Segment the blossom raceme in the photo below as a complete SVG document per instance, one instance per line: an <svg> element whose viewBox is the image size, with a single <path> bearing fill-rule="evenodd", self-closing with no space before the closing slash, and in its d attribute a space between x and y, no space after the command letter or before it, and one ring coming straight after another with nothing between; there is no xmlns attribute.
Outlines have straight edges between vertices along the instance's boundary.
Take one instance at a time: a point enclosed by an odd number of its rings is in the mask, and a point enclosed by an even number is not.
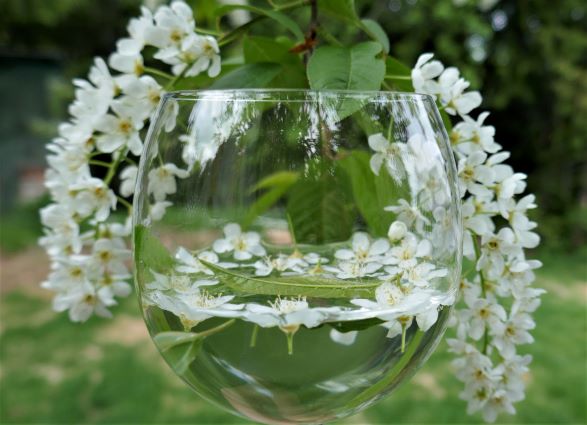
<svg viewBox="0 0 587 425"><path fill-rule="evenodd" d="M517 199L525 190L525 175L515 171L503 162L510 156L495 140L495 128L484 123L489 114L481 111L476 118L468 115L482 103L479 92L467 92L469 85L455 68L446 68L440 62L433 60L433 54L428 53L420 56L412 72L412 82L417 92L436 96L445 113L459 117L449 134L458 165L459 183L462 198L465 233L463 254L472 262L473 276L469 275L464 282L464 305L457 309L451 321L457 329L457 339L449 339L450 350L458 357L453 363L458 379L465 384L460 397L468 402L468 413L481 412L485 420L491 422L501 413L515 414L514 403L524 399L525 375L532 357L518 355L518 346L534 342L530 332L536 325L530 314L538 307L543 290L531 287L535 277L531 270L540 266L539 261L526 259L525 248L535 248L541 239L534 231L536 224L527 217L528 210L536 207L534 195L530 194ZM504 218L509 225L501 225Z"/></svg>
<svg viewBox="0 0 587 425"><path fill-rule="evenodd" d="M109 316L108 308L116 304L116 298L127 296L131 289L125 281L131 276L126 267L129 256L125 240L130 234L130 226L119 226L125 230L106 240L101 234L101 225L111 219L112 211L126 204L125 198L132 195L138 169L128 154L141 155L145 125L165 91L156 78L157 74L150 75L143 56L144 47L155 47L154 59L172 66L172 73L196 75L205 72L213 76L220 72L220 59L218 46L214 38L197 34L192 9L182 1L174 1L168 6L161 6L153 13L143 6L140 16L129 21L128 36L118 41L116 50L109 59L110 70L104 59L96 58L87 79L75 79L75 99L69 109L71 120L59 126L59 136L48 145L48 168L45 181L53 202L40 212L45 234L40 241L51 259L51 273L42 286L56 293L54 306L57 311L68 311L72 321L85 321L93 314ZM150 219L160 220L171 203L166 197L176 191L176 179L186 178L188 173L172 164L162 164L151 176L148 191L152 198ZM112 186L113 176L118 173L121 178L117 193ZM98 155L102 158L110 154L111 162L93 159ZM195 259L192 268L199 263Z"/></svg>

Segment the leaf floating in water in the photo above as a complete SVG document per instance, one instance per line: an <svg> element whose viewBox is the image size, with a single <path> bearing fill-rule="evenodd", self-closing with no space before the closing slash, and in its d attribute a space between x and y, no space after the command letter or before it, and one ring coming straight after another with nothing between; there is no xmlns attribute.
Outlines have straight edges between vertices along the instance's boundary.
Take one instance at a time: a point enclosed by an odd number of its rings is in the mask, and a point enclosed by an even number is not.
<svg viewBox="0 0 587 425"><path fill-rule="evenodd" d="M255 294L281 296L295 296L325 298L352 298L361 297L370 298L374 297L375 289L380 285L380 281L365 283L349 283L339 280L319 277L295 276L264 278L242 275L213 264L200 260L205 265L216 273L222 284L230 288L236 293Z"/></svg>

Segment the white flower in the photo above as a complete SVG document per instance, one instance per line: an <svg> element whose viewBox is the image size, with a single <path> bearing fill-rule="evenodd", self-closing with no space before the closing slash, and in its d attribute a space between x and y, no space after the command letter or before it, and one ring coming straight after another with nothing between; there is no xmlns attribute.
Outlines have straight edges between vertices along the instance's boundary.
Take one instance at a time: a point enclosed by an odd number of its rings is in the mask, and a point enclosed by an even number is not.
<svg viewBox="0 0 587 425"><path fill-rule="evenodd" d="M469 336L475 340L479 340L483 335L486 329L491 330L502 326L502 322L506 320L506 313L503 307L495 302L486 298L481 298L473 301L472 305L469 305L470 309L469 318Z"/></svg>
<svg viewBox="0 0 587 425"><path fill-rule="evenodd" d="M489 153L497 153L502 147L494 141L495 129L493 126L483 126L485 119L489 116L489 112L483 112L478 116L477 120L473 120L470 116L463 116L464 121L457 124L452 130L451 137L457 144L456 149L460 152L467 155L478 150L482 150Z"/></svg>
<svg viewBox="0 0 587 425"><path fill-rule="evenodd" d="M419 232L423 231L424 226L430 224L430 220L425 216L423 215L418 206L414 203L410 203L404 199L399 199L397 205L388 206L384 208L385 211L389 211L395 213L398 220L406 224L410 228L413 224Z"/></svg>
<svg viewBox="0 0 587 425"><path fill-rule="evenodd" d="M53 264L52 270L47 280L41 283L41 287L52 291L61 292L68 291L78 286L84 285L88 278L88 266L91 259L87 256L83 256L79 255L74 257L68 257Z"/></svg>
<svg viewBox="0 0 587 425"><path fill-rule="evenodd" d="M358 332L356 331L344 332L340 332L335 329L331 329L330 333L329 335L332 341L338 344L348 346L352 345L355 341L358 334Z"/></svg>
<svg viewBox="0 0 587 425"><path fill-rule="evenodd" d="M389 253L382 262L388 265L395 265L404 270L414 267L417 263L418 259L426 258L431 255L432 247L430 242L426 239L419 240L414 234L408 232L399 245L392 247Z"/></svg>
<svg viewBox="0 0 587 425"><path fill-rule="evenodd" d="M174 54L178 51L172 48L177 48L185 38L194 32L195 24L191 8L182 1L175 1L169 6L165 6L159 7L154 16L156 26L146 26L144 33L145 43L160 48L159 52L155 56L156 58L169 56Z"/></svg>
<svg viewBox="0 0 587 425"><path fill-rule="evenodd" d="M197 292L199 293L201 287L206 286L213 286L219 283L219 281L215 279L198 279L194 281L193 279L185 275L174 275L176 274L169 275L157 273L153 270L150 270L151 275L153 276L154 280L146 284L145 286L148 292L161 291L173 291L177 293L176 296L183 296L187 294L191 294Z"/></svg>
<svg viewBox="0 0 587 425"><path fill-rule="evenodd" d="M503 271L505 262L504 255L516 255L522 248L515 243L515 233L509 228L506 227L499 230L497 234L487 234L482 236L481 241L481 255L478 260L477 265L477 270L484 270L491 277L500 275Z"/></svg>
<svg viewBox="0 0 587 425"><path fill-rule="evenodd" d="M96 124L95 128L103 134L96 137L96 145L99 150L106 153L111 153L124 146L125 146L135 155L140 155L143 147L139 134L139 130L141 130L144 124L142 118L137 116L137 112L128 106L121 102L113 102L111 106L116 115L107 114L101 117Z"/></svg>
<svg viewBox="0 0 587 425"><path fill-rule="evenodd" d="M114 299L114 297L126 297L133 291L128 281L132 276L129 274L116 274L104 273L101 277L97 279L97 287L106 294L107 297Z"/></svg>
<svg viewBox="0 0 587 425"><path fill-rule="evenodd" d="M373 276L374 273L382 267L382 264L375 262L368 262L368 263L352 260L350 261L340 261L337 267L328 266L324 266L323 269L331 273L335 274L337 278L342 279L363 278L361 277Z"/></svg>
<svg viewBox="0 0 587 425"><path fill-rule="evenodd" d="M139 77L144 71L144 61L139 48L139 44L133 40L127 39L122 39L117 42L117 51L110 56L109 61L109 66L113 69L126 74L133 74Z"/></svg>
<svg viewBox="0 0 587 425"><path fill-rule="evenodd" d="M103 317L110 317L112 316L107 307L117 304L112 297L111 291L106 288L102 288L98 291L87 281L81 285L77 285L67 292L60 293L53 299L53 306L54 310L59 312L68 310L70 320L74 322L84 322L93 314Z"/></svg>
<svg viewBox="0 0 587 425"><path fill-rule="evenodd" d="M208 76L212 78L216 77L220 73L221 65L220 51L216 39L209 36L201 36L193 34L182 43L182 51L179 57L181 62L173 64L172 71L177 76L185 71L185 76L197 76L202 72L207 70Z"/></svg>
<svg viewBox="0 0 587 425"><path fill-rule="evenodd" d="M401 240L407 233L407 227L404 222L398 221L394 221L390 226L387 234L390 241L392 241L392 242Z"/></svg>
<svg viewBox="0 0 587 425"><path fill-rule="evenodd" d="M177 189L176 178L185 178L189 176L189 172L178 168L174 163L167 163L149 171L148 176L148 192L153 195L155 201L159 202L164 201L167 195L174 194Z"/></svg>
<svg viewBox="0 0 587 425"><path fill-rule="evenodd" d="M262 242L259 234L255 232L247 232L243 233L240 226L235 223L230 223L225 226L223 230L225 238L216 240L213 245L213 249L218 253L232 252L235 259L240 261L250 259L254 256L263 256L266 252L260 243Z"/></svg>
<svg viewBox="0 0 587 425"><path fill-rule="evenodd" d="M351 261L359 263L365 263L376 262L380 260L382 255L384 255L390 248L389 242L386 239L380 238L371 243L367 234L363 232L357 232L353 234L351 242L351 249L340 249L335 252L335 257L340 260L347 261Z"/></svg>
<svg viewBox="0 0 587 425"><path fill-rule="evenodd" d="M230 318L239 316L239 310L243 309L243 304L231 304L230 302L235 296L213 296L204 291L197 290L189 293L174 295L167 295L159 291L148 292L145 296L149 302L164 310L169 311L179 318L186 331L188 331L199 323L211 317L221 317Z"/></svg>
<svg viewBox="0 0 587 425"><path fill-rule="evenodd" d="M181 265L175 267L176 272L193 274L198 273L204 273L210 275L214 275L214 273L199 260L203 260L209 263L214 264L218 263L219 259L215 253L210 251L205 251L201 252L195 257L188 252L184 247L180 247L176 253L175 257Z"/></svg>
<svg viewBox="0 0 587 425"><path fill-rule="evenodd" d="M369 136L368 143L371 149L376 152L370 159L370 169L378 176L381 167L384 163L389 175L398 183L405 174L402 157L405 150L406 149L405 144L397 143L392 143L385 138L380 132Z"/></svg>
<svg viewBox="0 0 587 425"><path fill-rule="evenodd" d="M130 257L130 250L125 248L121 248L119 244L110 239L99 239L94 242L92 252L92 256L94 260L93 265L101 275L107 272L114 275L128 275L129 273L125 263Z"/></svg>
<svg viewBox="0 0 587 425"><path fill-rule="evenodd" d="M162 219L165 214L166 209L170 206L173 205L172 202L166 201L160 201L149 205L149 212L148 216L150 220L154 221L158 221Z"/></svg>
<svg viewBox="0 0 587 425"><path fill-rule="evenodd" d="M414 67L411 72L412 81L414 88L417 93L428 94L434 95L439 93L439 88L438 84L434 79L438 77L442 72L444 68L441 62L432 59L434 55L431 53L427 53L420 55Z"/></svg>
<svg viewBox="0 0 587 425"><path fill-rule="evenodd" d="M138 172L138 166L131 165L124 168L121 172L119 176L121 181L119 190L120 194L124 197L128 197L134 194L135 186L136 181Z"/></svg>
<svg viewBox="0 0 587 425"><path fill-rule="evenodd" d="M481 104L482 98L478 91L464 93L471 83L459 77L459 71L453 67L445 69L439 77L440 93L441 102L445 108L446 112L451 115L467 115Z"/></svg>
<svg viewBox="0 0 587 425"><path fill-rule="evenodd" d="M129 83L124 89L124 93L127 95L125 99L127 105L130 105L136 112L134 113L143 119L147 119L155 111L164 92L162 87L150 76L143 76Z"/></svg>
<svg viewBox="0 0 587 425"><path fill-rule="evenodd" d="M245 316L246 320L257 324L262 327L268 327L279 326L284 332L292 334L296 332L301 324L309 328L317 327L332 314L340 311L337 307L327 308L310 308L305 297L291 298L283 298L279 297L268 306L251 303L246 305L246 312Z"/></svg>
<svg viewBox="0 0 587 425"><path fill-rule="evenodd" d="M468 156L459 160L458 166L459 186L462 194L464 194L466 190L475 195L482 196L486 196L492 192L486 187L489 186L493 183L495 177L492 168L484 164L488 155L482 151L475 151Z"/></svg>
<svg viewBox="0 0 587 425"><path fill-rule="evenodd" d="M523 314L514 316L499 326L495 326L491 331L492 338L491 342L499 351L501 356L507 359L513 357L516 353L516 345L533 343L534 339L528 331L535 328L535 323L528 314Z"/></svg>
<svg viewBox="0 0 587 425"><path fill-rule="evenodd" d="M89 158L90 148L85 144L74 143L63 138L59 138L47 145L47 149L52 153L47 156L47 161L51 168L71 182L72 181L81 180L90 177Z"/></svg>
<svg viewBox="0 0 587 425"><path fill-rule="evenodd" d="M289 256L284 254L280 254L275 257L266 257L254 263L255 271L255 275L260 276L267 276L275 270L280 273L287 274L300 274L304 273L303 267L309 265L301 259L294 256Z"/></svg>
<svg viewBox="0 0 587 425"><path fill-rule="evenodd" d="M403 273L403 278L413 285L419 287L429 287L434 279L447 276L448 272L446 268L437 269L435 265L429 263L421 263L409 268Z"/></svg>
<svg viewBox="0 0 587 425"><path fill-rule="evenodd" d="M108 187L104 181L97 178L90 178L70 186L70 192L76 194L70 204L71 209L77 213L82 217L87 217L93 213L96 220L100 222L106 220L110 214L110 209L114 210L117 202L116 196L112 190Z"/></svg>

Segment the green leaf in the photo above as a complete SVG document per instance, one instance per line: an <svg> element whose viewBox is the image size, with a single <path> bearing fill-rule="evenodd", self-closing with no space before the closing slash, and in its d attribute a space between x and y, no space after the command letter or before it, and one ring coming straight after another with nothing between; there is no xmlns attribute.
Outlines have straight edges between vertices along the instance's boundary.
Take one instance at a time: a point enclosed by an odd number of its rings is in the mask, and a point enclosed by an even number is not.
<svg viewBox="0 0 587 425"><path fill-rule="evenodd" d="M204 336L197 333L171 331L169 332L161 332L154 336L153 339L160 351L165 352L174 370L181 375L186 372L189 366L195 359L199 353L203 342Z"/></svg>
<svg viewBox="0 0 587 425"><path fill-rule="evenodd" d="M242 223L243 227L246 228L260 215L275 204L288 190L296 181L300 173L284 171L275 173L263 179L253 188L253 192L262 189L270 189L255 201L251 206L248 213Z"/></svg>
<svg viewBox="0 0 587 425"><path fill-rule="evenodd" d="M270 175L266 177L257 183L254 187L252 191L271 188L279 186L290 185L294 183L299 177L299 173L290 171L281 171Z"/></svg>
<svg viewBox="0 0 587 425"><path fill-rule="evenodd" d="M351 48L330 46L326 46L316 49L308 64L308 78L312 89L317 90L329 89L348 90L379 90L385 75L385 64L383 60L375 57L382 51L382 46L376 42L365 42L352 46Z"/></svg>
<svg viewBox="0 0 587 425"><path fill-rule="evenodd" d="M450 134L452 130L452 124L450 116L447 114L445 110L441 109L440 110L440 115L443 123L445 127L448 134L450 135Z"/></svg>
<svg viewBox="0 0 587 425"><path fill-rule="evenodd" d="M359 20L357 13L356 14L355 1L353 0L318 0L318 8L319 12L324 12L332 17L352 24L356 24Z"/></svg>
<svg viewBox="0 0 587 425"><path fill-rule="evenodd" d="M154 336L153 339L157 346L161 351L166 351L174 347L192 342L199 338L201 338L199 334L195 333L188 332L172 331L167 332L161 332Z"/></svg>
<svg viewBox="0 0 587 425"><path fill-rule="evenodd" d="M349 183L344 174L340 172L332 174L332 170L323 169L321 170L313 170L303 179L298 180L289 192L287 204L287 212L291 218L296 241L302 243L319 244L347 240L351 235L355 216L351 197L349 191Z"/></svg>
<svg viewBox="0 0 587 425"><path fill-rule="evenodd" d="M173 267L174 263L174 259L167 249L158 238L151 234L150 230L143 225L136 225L134 232L134 245L136 266L138 272L143 272L147 268L163 274Z"/></svg>
<svg viewBox="0 0 587 425"><path fill-rule="evenodd" d="M375 289L380 285L379 281L365 283L347 282L337 279L330 279L314 276L261 277L242 275L214 264L201 260L205 265L213 271L222 284L230 288L234 293L250 295L295 296L300 296L322 298L374 298Z"/></svg>
<svg viewBox="0 0 587 425"><path fill-rule="evenodd" d="M255 63L251 64L246 64L232 71L215 81L210 88L215 89L244 88L264 88L268 86L283 69L280 65L273 63Z"/></svg>
<svg viewBox="0 0 587 425"><path fill-rule="evenodd" d="M175 372L179 375L183 375L188 369L191 364L197 357L202 347L203 343L203 339L197 339L193 341L181 355L179 355L177 359L171 362L171 364Z"/></svg>
<svg viewBox="0 0 587 425"><path fill-rule="evenodd" d="M289 52L291 45L267 37L253 36L248 36L244 38L243 47L244 57L246 63L257 63L262 62L277 63L281 64L286 63L292 63L299 62L298 56Z"/></svg>
<svg viewBox="0 0 587 425"><path fill-rule="evenodd" d="M396 89L401 91L412 92L414 91L412 84L411 77L411 69L407 66L402 63L398 60L390 56L388 56L386 60L386 76L402 77L397 79L388 79L388 82Z"/></svg>
<svg viewBox="0 0 587 425"><path fill-rule="evenodd" d="M344 168L348 174L351 184L353 196L357 207L368 226L373 236L385 236L392 221L393 215L384 211L384 207L393 204L400 196L400 190L383 167L378 177L371 169L370 164L370 153L361 151L354 151L338 162Z"/></svg>
<svg viewBox="0 0 587 425"><path fill-rule="evenodd" d="M344 47L326 46L316 49L309 61L307 69L308 80L312 89L317 90L379 90L385 76L385 64L382 59L375 57L382 52L382 46L376 42L364 42L348 48ZM341 102L331 106L337 109L340 121L360 109L363 105L359 99L347 98Z"/></svg>
<svg viewBox="0 0 587 425"><path fill-rule="evenodd" d="M216 8L216 16L220 17L235 10L246 10L253 13L267 17L279 23L283 27L290 31L294 35L297 40L303 40L304 36L303 32L295 21L284 14L280 12L248 5L239 5L236 4L232 5L226 5Z"/></svg>
<svg viewBox="0 0 587 425"><path fill-rule="evenodd" d="M389 39L386 33L379 23L371 19L361 19L361 29L365 32L374 40L380 43L385 53L389 53L390 49L390 44Z"/></svg>

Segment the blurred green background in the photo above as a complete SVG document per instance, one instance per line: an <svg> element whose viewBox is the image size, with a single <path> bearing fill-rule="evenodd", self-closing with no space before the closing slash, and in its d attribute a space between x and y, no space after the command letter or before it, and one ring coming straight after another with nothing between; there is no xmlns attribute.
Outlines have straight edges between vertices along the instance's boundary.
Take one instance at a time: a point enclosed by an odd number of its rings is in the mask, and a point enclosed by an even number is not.
<svg viewBox="0 0 587 425"><path fill-rule="evenodd" d="M72 78L84 77L94 56L108 57L130 18L138 14L140 0L0 0L0 333L0 423L239 423L237 419L206 404L186 388L166 367L149 340L134 298L123 302L113 320L92 319L86 325L75 325L50 310L50 295L37 287L49 268L44 254L35 244L41 232L37 210L48 201L42 187L45 143L56 134L57 123L67 118L67 106L73 96ZM457 66L484 96L484 108L491 112L488 122L497 128L497 141L513 154L509 162L518 171L528 174L529 191L536 194L540 208L531 217L539 222L544 244L531 255L545 262L536 285L549 290L537 315L536 344L521 349L535 357L528 383L528 399L518 404L519 415L499 418L502 423L587 423L587 5L584 0L502 0L488 10L480 10L476 2L449 0L356 0L362 16L378 20L388 32L394 56L412 65L420 53L431 50L446 64ZM451 374L446 346L441 346L419 374L389 399L344 423L469 423L481 420L465 414L465 403L458 399L460 385ZM199 25L204 26L218 0L193 0ZM150 8L163 2L146 0ZM261 0L251 4L267 4Z"/></svg>

